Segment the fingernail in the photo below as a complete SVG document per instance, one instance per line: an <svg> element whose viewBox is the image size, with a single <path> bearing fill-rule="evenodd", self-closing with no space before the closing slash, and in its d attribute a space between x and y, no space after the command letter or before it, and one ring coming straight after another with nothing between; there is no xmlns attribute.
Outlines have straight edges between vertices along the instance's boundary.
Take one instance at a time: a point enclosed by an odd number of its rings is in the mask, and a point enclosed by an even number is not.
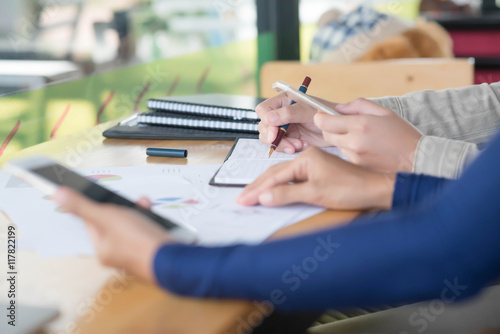
<svg viewBox="0 0 500 334"><path fill-rule="evenodd" d="M272 204L273 200L273 196L271 192L265 192L259 196L259 202L262 204Z"/></svg>
<svg viewBox="0 0 500 334"><path fill-rule="evenodd" d="M337 104L335 108L341 108L341 109L345 107L347 105L344 103L340 104Z"/></svg>
<svg viewBox="0 0 500 334"><path fill-rule="evenodd" d="M286 148L285 147L284 152L288 154L292 154L295 152L290 148Z"/></svg>
<svg viewBox="0 0 500 334"><path fill-rule="evenodd" d="M278 118L276 114L273 112L269 112L267 116L267 118L268 122L272 124L276 124L278 122Z"/></svg>

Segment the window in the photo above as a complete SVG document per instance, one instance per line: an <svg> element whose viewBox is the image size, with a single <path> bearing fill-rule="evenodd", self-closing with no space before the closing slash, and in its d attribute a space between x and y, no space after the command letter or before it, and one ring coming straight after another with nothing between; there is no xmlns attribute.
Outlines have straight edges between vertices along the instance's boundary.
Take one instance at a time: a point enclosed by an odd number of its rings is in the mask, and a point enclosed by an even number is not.
<svg viewBox="0 0 500 334"><path fill-rule="evenodd" d="M207 93L229 93L256 95L257 33L255 0L62 0L16 1L0 0L0 10L6 14L0 23L0 146L0 156L53 138L59 137L144 110L147 99L153 97Z"/></svg>

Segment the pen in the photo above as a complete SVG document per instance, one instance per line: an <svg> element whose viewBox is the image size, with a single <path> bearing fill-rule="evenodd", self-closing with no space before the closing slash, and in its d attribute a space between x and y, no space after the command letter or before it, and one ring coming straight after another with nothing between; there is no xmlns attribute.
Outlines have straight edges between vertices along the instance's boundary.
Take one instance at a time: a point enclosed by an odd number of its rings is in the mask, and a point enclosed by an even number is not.
<svg viewBox="0 0 500 334"><path fill-rule="evenodd" d="M170 149L152 148L148 148L146 152L148 156L162 157L183 158L187 158L188 154L187 150Z"/></svg>
<svg viewBox="0 0 500 334"><path fill-rule="evenodd" d="M290 125L291 124L287 124L280 127L277 136L275 140L271 145L271 146L268 157L269 158L277 148L279 145L282 139L286 133ZM306 77L303 82L299 90L305 94L306 93L311 82L311 78L310 77ZM293 101L292 101L291 105L293 105L297 102Z"/></svg>

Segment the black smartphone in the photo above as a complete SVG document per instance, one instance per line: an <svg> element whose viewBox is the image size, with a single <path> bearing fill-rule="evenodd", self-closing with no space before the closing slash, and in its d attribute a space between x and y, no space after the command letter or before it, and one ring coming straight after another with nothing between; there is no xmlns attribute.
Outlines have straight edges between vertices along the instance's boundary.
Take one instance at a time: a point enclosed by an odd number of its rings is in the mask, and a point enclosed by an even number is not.
<svg viewBox="0 0 500 334"><path fill-rule="evenodd" d="M4 168L10 173L28 183L43 192L49 195L53 195L58 186L65 186L79 192L89 198L97 202L104 203L111 203L131 208L154 221L169 231L170 234L177 240L186 243L193 243L196 239L196 230L190 226L180 225L139 206L133 202L95 183L48 158L43 156L35 156L27 158L5 162Z"/></svg>

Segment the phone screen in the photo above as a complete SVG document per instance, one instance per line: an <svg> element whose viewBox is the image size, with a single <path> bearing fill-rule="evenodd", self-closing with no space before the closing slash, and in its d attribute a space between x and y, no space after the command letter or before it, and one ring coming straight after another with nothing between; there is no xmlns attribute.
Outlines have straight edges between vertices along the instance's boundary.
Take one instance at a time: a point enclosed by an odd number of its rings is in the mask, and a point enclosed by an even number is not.
<svg viewBox="0 0 500 334"><path fill-rule="evenodd" d="M118 195L107 189L94 183L82 176L58 164L53 164L38 168L31 169L32 172L52 182L57 185L66 186L83 194L94 201L102 203L111 203L132 208L163 226L169 230L180 226L148 210L138 206L131 201Z"/></svg>

